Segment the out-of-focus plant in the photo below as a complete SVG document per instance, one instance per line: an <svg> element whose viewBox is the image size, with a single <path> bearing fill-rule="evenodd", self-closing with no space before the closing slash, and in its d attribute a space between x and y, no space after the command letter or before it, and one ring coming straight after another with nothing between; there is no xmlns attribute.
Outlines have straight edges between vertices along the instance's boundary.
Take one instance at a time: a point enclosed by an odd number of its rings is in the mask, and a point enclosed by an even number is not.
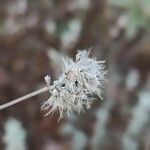
<svg viewBox="0 0 150 150"><path fill-rule="evenodd" d="M87 139L86 135L82 132L78 130L77 129L75 133L74 131L73 142L72 149L75 150L82 150L86 148L87 143Z"/></svg>
<svg viewBox="0 0 150 150"><path fill-rule="evenodd" d="M80 130L76 128L70 123L67 123L63 125L61 129L60 127L60 131L63 136L67 136L70 137L71 135L72 139L72 150L81 150L85 149L87 145L88 139L85 133Z"/></svg>
<svg viewBox="0 0 150 150"><path fill-rule="evenodd" d="M150 104L150 100L149 102L150 96L150 95L148 91L141 91L139 94L139 101L137 105L133 109L132 115L132 119L128 126L128 127L123 137L123 147L125 150L129 149L127 150L137 150L138 148L138 138L143 129L148 122L149 120Z"/></svg>
<svg viewBox="0 0 150 150"><path fill-rule="evenodd" d="M81 29L81 24L82 24L81 20L77 19L72 19L63 23L62 22L58 24L57 31L57 33L61 40L61 44L63 49L67 49L69 48L76 43L78 37L79 37Z"/></svg>
<svg viewBox="0 0 150 150"><path fill-rule="evenodd" d="M109 1L113 7L114 6L121 8L125 10L125 15L123 15L125 32L127 38L132 38L136 36L140 28L141 29L148 29L150 24L150 1L148 0L109 0ZM118 21L118 22L122 22L122 16ZM122 27L122 24L121 25Z"/></svg>
<svg viewBox="0 0 150 150"><path fill-rule="evenodd" d="M106 126L108 122L109 118L109 110L111 106L111 105L109 101L107 101L103 106L96 111L97 123L96 121L95 128L95 133L92 139L92 149L94 150L98 150L104 142L107 137L107 130Z"/></svg>
<svg viewBox="0 0 150 150"><path fill-rule="evenodd" d="M62 57L66 59L67 59L69 58L65 55L64 54L64 53L59 52L55 49L52 49L52 48L48 50L47 53L48 56L50 60L52 66L55 70L55 78L60 77L58 76L62 73L63 69L63 62Z"/></svg>
<svg viewBox="0 0 150 150"><path fill-rule="evenodd" d="M22 126L20 122L13 118L9 118L11 119L8 119L4 125L5 134L3 138L5 144L6 150L26 150L26 132Z"/></svg>
<svg viewBox="0 0 150 150"><path fill-rule="evenodd" d="M126 81L126 88L131 91L136 88L139 82L139 80L140 76L138 71L134 69L130 70L127 76Z"/></svg>

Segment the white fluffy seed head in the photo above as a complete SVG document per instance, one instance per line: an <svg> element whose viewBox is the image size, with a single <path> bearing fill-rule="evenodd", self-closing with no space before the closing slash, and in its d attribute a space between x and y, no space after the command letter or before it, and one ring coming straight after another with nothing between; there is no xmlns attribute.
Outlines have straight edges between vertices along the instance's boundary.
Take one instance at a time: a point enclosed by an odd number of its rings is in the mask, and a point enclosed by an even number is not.
<svg viewBox="0 0 150 150"><path fill-rule="evenodd" d="M94 94L95 95L99 96L102 100L102 89L104 88L106 81L106 77L107 71L105 70L104 61L98 61L94 58L90 58L89 55L90 51L84 50L83 51L79 51L77 52L75 61L72 60L74 59L69 58L65 60L66 59L63 59L64 65L63 72L61 76L55 81L54 82L53 86L49 87L49 89L51 96L43 105L40 109L48 111L47 115L55 111L55 110L59 110L60 114L60 118L62 117L65 112L69 115L73 112L75 112L79 113L85 109L83 108L85 108L89 109L94 98Z"/></svg>

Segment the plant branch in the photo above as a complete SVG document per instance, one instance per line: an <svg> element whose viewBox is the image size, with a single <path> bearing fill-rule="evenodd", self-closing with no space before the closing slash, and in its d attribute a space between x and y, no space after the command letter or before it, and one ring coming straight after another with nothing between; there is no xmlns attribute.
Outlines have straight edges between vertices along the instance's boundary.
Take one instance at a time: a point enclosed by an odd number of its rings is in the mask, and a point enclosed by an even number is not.
<svg viewBox="0 0 150 150"><path fill-rule="evenodd" d="M26 95L19 98L15 99L10 102L6 103L2 105L0 105L0 110L1 110L13 105L23 101L37 95L47 91L50 89L48 87L44 87L44 88L38 90Z"/></svg>

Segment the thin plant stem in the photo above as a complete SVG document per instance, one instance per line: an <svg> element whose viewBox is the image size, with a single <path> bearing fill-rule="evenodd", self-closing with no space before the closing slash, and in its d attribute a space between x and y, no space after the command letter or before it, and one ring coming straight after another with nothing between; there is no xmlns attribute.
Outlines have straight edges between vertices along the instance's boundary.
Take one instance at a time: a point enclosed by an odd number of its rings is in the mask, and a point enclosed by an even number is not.
<svg viewBox="0 0 150 150"><path fill-rule="evenodd" d="M19 98L15 99L10 102L0 105L0 110L1 110L8 107L23 101L30 98L42 93L47 91L50 89L48 87L44 87L44 88L38 90L26 95Z"/></svg>

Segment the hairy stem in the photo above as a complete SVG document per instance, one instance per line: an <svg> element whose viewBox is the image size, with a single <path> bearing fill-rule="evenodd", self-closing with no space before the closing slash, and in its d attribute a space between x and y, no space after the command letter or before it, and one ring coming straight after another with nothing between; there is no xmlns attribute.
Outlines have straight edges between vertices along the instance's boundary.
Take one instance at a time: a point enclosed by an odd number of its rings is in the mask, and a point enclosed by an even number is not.
<svg viewBox="0 0 150 150"><path fill-rule="evenodd" d="M44 88L38 90L26 95L16 99L12 100L12 101L2 105L0 105L0 110L1 110L8 107L23 101L37 95L47 91L50 89L48 87L44 87Z"/></svg>

